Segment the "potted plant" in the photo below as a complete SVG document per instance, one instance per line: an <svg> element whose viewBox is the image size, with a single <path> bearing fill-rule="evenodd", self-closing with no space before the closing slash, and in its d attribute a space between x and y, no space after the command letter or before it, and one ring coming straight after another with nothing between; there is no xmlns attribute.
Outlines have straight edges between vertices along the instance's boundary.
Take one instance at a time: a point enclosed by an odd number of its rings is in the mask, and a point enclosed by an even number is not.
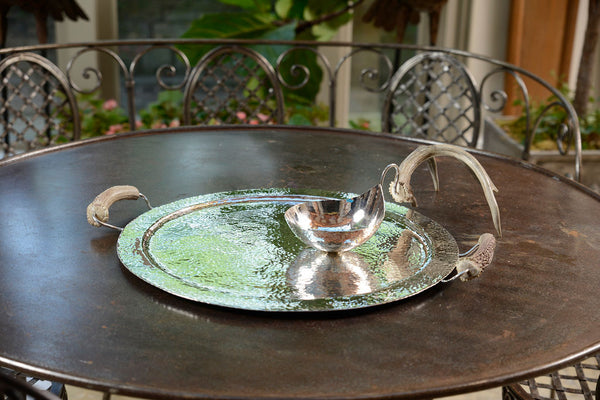
<svg viewBox="0 0 600 400"><path fill-rule="evenodd" d="M574 154L571 144L565 142L564 146L569 150L566 156L560 155L557 147L557 143L560 127L567 119L567 114L565 108L558 106L552 106L556 99L552 96L542 101L529 103L529 119L531 124L540 119L532 138L529 161L568 176L573 176ZM516 100L515 105L522 107L522 114L516 117L502 117L492 120L487 118L484 129L484 149L516 157L521 158L527 138L527 116L525 104L520 100ZM579 116L583 154L583 166L582 183L596 189L600 188L600 109L598 103L595 99L589 99L589 112ZM564 83L560 90L565 97L572 98L567 87Z"/></svg>

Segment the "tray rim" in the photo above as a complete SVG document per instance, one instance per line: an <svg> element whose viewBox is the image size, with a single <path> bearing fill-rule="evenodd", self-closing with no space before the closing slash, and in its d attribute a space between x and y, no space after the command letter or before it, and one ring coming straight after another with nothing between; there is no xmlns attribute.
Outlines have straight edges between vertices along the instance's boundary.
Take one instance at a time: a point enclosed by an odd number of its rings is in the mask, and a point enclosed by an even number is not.
<svg viewBox="0 0 600 400"><path fill-rule="evenodd" d="M153 265L144 250L144 236L148 235L150 227L158 224L157 232L160 228L158 221L169 218L175 214L185 215L185 208L200 209L222 204L244 203L251 199L255 202L274 201L297 202L355 197L357 195L352 193L311 189L269 188L271 189L252 189L220 192L189 197L171 202L154 208L141 214L126 225L117 241L117 252L120 260L127 270L138 278L159 289L178 297L197 302L224 307L252 311L281 312L300 312L341 311L371 307L398 301L418 294L438 284L454 271L459 255L457 242L447 230L436 222L412 209L393 203L386 202L386 219L389 212L393 212L406 218L403 213L411 212L410 222L423 230L418 235L426 234L429 242L433 243L434 251L427 249L431 254L428 263L413 275L397 282L386 288L371 293L348 296L331 297L326 299L295 299L281 306L249 306L245 303L214 301L200 289L191 290L192 294L164 285L160 280L148 274L148 269L162 278L168 275L167 281L177 280L180 285L181 280L165 271L159 266ZM407 292L401 293L405 286L399 283L409 284L415 279L422 276L427 270L436 268L441 271L434 277L429 276L429 281ZM130 257L138 258L137 265L132 265ZM147 219L154 216L158 213L149 226ZM435 257L440 255L445 258L445 262ZM144 228L140 238L140 226ZM332 302L334 306L322 304ZM139 233L130 234L131 230Z"/></svg>

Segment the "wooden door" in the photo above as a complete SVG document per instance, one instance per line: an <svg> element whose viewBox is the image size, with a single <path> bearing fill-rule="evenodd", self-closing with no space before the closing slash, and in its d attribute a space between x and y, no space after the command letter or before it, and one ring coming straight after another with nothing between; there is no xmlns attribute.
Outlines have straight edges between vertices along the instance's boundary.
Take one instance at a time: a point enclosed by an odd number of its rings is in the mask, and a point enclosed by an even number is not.
<svg viewBox="0 0 600 400"><path fill-rule="evenodd" d="M541 77L555 87L559 87L560 83L568 81L575 27L579 0L512 0L508 38L507 61L528 70ZM548 92L526 80L530 96L535 102L548 97ZM507 79L505 86L510 100L523 97L517 89L513 79ZM518 109L513 109L508 113L517 113Z"/></svg>

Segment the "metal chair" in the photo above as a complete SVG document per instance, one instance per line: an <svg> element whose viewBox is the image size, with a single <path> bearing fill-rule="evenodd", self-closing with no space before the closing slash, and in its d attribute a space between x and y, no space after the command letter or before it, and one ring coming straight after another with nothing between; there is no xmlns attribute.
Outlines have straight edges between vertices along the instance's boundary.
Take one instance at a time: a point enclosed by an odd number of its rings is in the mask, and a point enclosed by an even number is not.
<svg viewBox="0 0 600 400"><path fill-rule="evenodd" d="M58 68L47 59L34 53L18 53L9 56L0 61L0 121L0 159L51 145L78 139L80 135L79 117L77 104L66 77ZM0 367L0 393L7 399L23 399L32 397L36 399L64 399L68 398L63 383L44 381Z"/></svg>
<svg viewBox="0 0 600 400"><path fill-rule="evenodd" d="M263 56L251 49L239 46L221 46L208 52L193 69L184 90L184 124L188 125L227 124L257 124L282 123L284 118L284 106L282 90L273 67Z"/></svg>
<svg viewBox="0 0 600 400"><path fill-rule="evenodd" d="M477 144L482 120L478 92L473 79L462 63L450 55L439 52L423 52L403 63L392 79L385 101L382 117L382 126L384 131L460 145L473 147Z"/></svg>
<svg viewBox="0 0 600 400"><path fill-rule="evenodd" d="M0 119L3 123L0 127L0 158L9 156L52 145L80 139L80 127L78 106L70 85L64 73L46 58L34 53L23 52L10 55L0 61Z"/></svg>
<svg viewBox="0 0 600 400"><path fill-rule="evenodd" d="M385 101L382 116L382 128L386 132L418 137L465 146L476 146L482 122L482 109L492 109L481 102L481 94L473 79L462 63L449 54L437 52L425 52L415 56L404 63L393 77ZM566 400L572 398L590 400L600 400L598 392L600 369L600 352L592 357L566 368L516 384L503 387L503 400L549 400L553 399ZM580 180L580 155L578 151L580 140L580 132L576 116L566 98L556 91L554 105L562 108L566 111L567 119L557 142L561 154L566 152L562 145L563 140L576 142L575 179ZM536 120L528 129L527 143L521 158L528 159L532 140L540 120ZM503 72L516 74L508 68L504 67L489 74ZM527 96L524 85L520 79L522 93ZM538 77L537 82L547 87Z"/></svg>
<svg viewBox="0 0 600 400"><path fill-rule="evenodd" d="M556 399L561 400L573 399L600 400L599 388L600 362L600 352L584 360L573 365L540 377L533 378L519 383L510 385L503 388L503 400L523 400L527 399L544 400L552 400Z"/></svg>
<svg viewBox="0 0 600 400"><path fill-rule="evenodd" d="M53 383L49 381L41 381L37 379L24 376L0 367L0 399L9 400L24 400L28 399L41 400L67 400L66 392L64 389L64 385Z"/></svg>

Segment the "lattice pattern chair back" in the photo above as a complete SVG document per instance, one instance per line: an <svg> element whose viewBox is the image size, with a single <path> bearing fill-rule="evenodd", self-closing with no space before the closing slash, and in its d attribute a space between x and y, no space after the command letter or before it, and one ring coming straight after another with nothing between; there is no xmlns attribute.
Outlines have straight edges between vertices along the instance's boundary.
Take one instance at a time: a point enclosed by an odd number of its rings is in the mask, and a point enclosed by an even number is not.
<svg viewBox="0 0 600 400"><path fill-rule="evenodd" d="M263 56L251 49L238 46L224 46L215 49L206 54L198 63L192 71L184 92L184 124L189 125L226 124L255 124L282 123L284 106L282 90L273 67Z"/></svg>
<svg viewBox="0 0 600 400"><path fill-rule="evenodd" d="M31 53L18 53L7 57L0 61L0 158L52 145L79 139L80 135L80 126L77 102L66 77L61 70L47 59L37 54Z"/></svg>
<svg viewBox="0 0 600 400"><path fill-rule="evenodd" d="M48 390L41 389L31 382L31 378L27 379L16 376L10 371L0 368L0 399L9 400L66 400L67 398L66 394L60 397Z"/></svg>
<svg viewBox="0 0 600 400"><path fill-rule="evenodd" d="M479 95L473 79L462 63L453 57L444 53L434 52L425 52L417 55L405 62L393 76L384 105L382 117L382 126L384 131L403 135L424 138L459 145L475 147L481 127L481 113Z"/></svg>
<svg viewBox="0 0 600 400"><path fill-rule="evenodd" d="M534 378L515 384L510 385L503 388L503 398L507 400L552 400L556 399L563 400L600 400L600 394L598 394L598 383L600 379L600 352L591 357L573 365L551 373L547 375Z"/></svg>

